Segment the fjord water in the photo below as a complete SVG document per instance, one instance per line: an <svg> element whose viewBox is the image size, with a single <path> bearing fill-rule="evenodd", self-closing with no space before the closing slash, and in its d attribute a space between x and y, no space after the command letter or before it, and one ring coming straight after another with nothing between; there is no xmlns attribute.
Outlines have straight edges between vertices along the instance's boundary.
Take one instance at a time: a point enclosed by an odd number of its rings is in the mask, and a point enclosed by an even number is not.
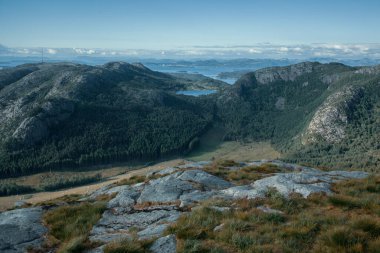
<svg viewBox="0 0 380 253"><path fill-rule="evenodd" d="M184 90L180 91L177 91L176 94L191 96L196 96L196 97L204 95L208 95L218 92L215 90Z"/></svg>

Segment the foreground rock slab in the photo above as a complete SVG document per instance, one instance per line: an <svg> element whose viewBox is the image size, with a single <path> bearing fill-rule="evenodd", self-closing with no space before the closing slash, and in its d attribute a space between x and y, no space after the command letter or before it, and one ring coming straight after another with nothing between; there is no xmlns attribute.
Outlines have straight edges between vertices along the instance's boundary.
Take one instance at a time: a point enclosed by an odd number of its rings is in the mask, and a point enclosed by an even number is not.
<svg viewBox="0 0 380 253"><path fill-rule="evenodd" d="M286 197L293 193L301 194L305 198L314 193L319 193L323 192L330 195L332 193L330 188L332 183L343 180L354 179L360 179L368 177L369 174L365 172L355 171L334 171L326 172L312 169L308 171L293 173L279 173L256 181L249 185L239 186L232 187L221 191L222 196L233 198L233 199L244 198L252 199L257 198L264 197L266 193L271 189L275 189L280 194Z"/></svg>
<svg viewBox="0 0 380 253"><path fill-rule="evenodd" d="M162 237L156 240L150 248L151 252L154 253L175 253L176 251L176 239L175 235L167 235L169 236Z"/></svg>
<svg viewBox="0 0 380 253"><path fill-rule="evenodd" d="M155 171L146 176L147 181L131 185L109 185L97 190L81 200L86 201L95 201L103 195L111 197L101 218L92 229L88 240L104 245L93 252L102 252L105 245L117 240L156 239L149 250L153 252L176 252L176 240L175 235L163 236L170 225L176 221L181 215L202 207L198 204L204 200L215 199L223 199L227 200L244 198L251 199L265 197L268 191L274 189L286 198L294 192L308 198L309 194L323 192L330 195L332 183L342 180L366 178L368 173L357 171L332 171L328 172L309 167L286 163L276 160L263 160L246 163L240 163L231 167L225 167L225 169L236 172L246 167L252 167L255 174L254 167L266 164L278 167L277 173L263 173L264 178L255 181L249 184L237 186L221 178L206 172L202 170L211 162L201 162L166 168L162 170ZM257 209L269 213L282 213L267 206L261 206ZM231 210L231 207L221 207L213 206L212 208L221 212Z"/></svg>
<svg viewBox="0 0 380 253"><path fill-rule="evenodd" d="M90 240L106 243L118 239L125 239L132 238L133 233L137 228L137 236L141 239L155 238L160 237L170 224L177 220L187 207L214 196L218 194L220 190L233 186L232 184L220 178L198 169L191 167L185 168L165 169L162 177L151 180L145 183L139 183L132 186L119 186L112 188L108 187L99 190L88 198L93 199L102 194L117 194L114 198L108 202L107 209L103 214L101 218L91 231ZM198 163L194 167L198 168L208 163ZM161 175L159 172L155 175Z"/></svg>
<svg viewBox="0 0 380 253"><path fill-rule="evenodd" d="M26 252L28 248L33 247L39 247L42 243L44 239L43 237L47 230L42 224L41 220L43 212L42 208L38 207L30 208L18 209L1 213L0 214L0 252L5 253L22 252Z"/></svg>

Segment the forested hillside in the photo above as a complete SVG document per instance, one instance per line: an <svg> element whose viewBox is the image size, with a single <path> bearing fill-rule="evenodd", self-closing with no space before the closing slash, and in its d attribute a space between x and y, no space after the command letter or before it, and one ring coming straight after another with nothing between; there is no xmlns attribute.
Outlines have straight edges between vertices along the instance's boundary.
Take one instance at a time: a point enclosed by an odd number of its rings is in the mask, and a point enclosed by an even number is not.
<svg viewBox="0 0 380 253"><path fill-rule="evenodd" d="M268 68L246 74L236 82L233 88L218 98L219 116L225 124L227 131L225 138L236 140L270 140L281 151L285 154L285 158L293 162L300 162L332 168L353 168L378 169L380 165L380 67L354 68L337 63L325 64L307 62L285 67Z"/></svg>
<svg viewBox="0 0 380 253"><path fill-rule="evenodd" d="M50 64L28 65L1 71L2 88L0 92L0 127L1 131L0 168L2 176L18 175L51 169L68 168L123 161L145 159L156 159L163 155L180 154L192 149L196 142L196 137L202 134L211 123L213 106L206 100L174 95L174 91L187 88L188 81L165 74L154 72L141 65L133 65L125 63L110 63L99 67L69 64Z"/></svg>
<svg viewBox="0 0 380 253"><path fill-rule="evenodd" d="M224 140L253 141L270 141L281 152L285 160L332 168L362 168L368 170L378 170L380 165L380 67L349 67L338 63L322 64L315 62L308 62L282 67L267 68L245 74L232 86L197 75L170 75L152 71L141 64L115 62L99 66L89 66L69 63L24 65L0 71L0 168L2 177L13 176L52 169L71 168L135 160L152 160L173 154L181 155L197 147L198 138L215 124L225 129ZM177 95L176 90L217 88L219 92L213 95L196 97Z"/></svg>

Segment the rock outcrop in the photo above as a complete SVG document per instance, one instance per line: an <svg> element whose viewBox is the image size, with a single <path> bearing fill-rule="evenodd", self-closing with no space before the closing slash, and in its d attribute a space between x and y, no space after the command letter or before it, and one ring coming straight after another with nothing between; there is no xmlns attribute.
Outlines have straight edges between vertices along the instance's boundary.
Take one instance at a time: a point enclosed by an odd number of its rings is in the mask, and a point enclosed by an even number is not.
<svg viewBox="0 0 380 253"><path fill-rule="evenodd" d="M35 208L30 208L18 209L1 213L0 214L0 252L7 253L11 253L26 252L28 248L34 247L38 248L44 240L44 235L48 230L41 224L41 219L43 212L42 208L37 207Z"/></svg>
<svg viewBox="0 0 380 253"><path fill-rule="evenodd" d="M24 145L30 146L35 144L45 138L49 135L49 128L57 125L65 120L70 117L74 110L74 106L72 102L60 99L62 100L56 100L48 101L42 105L39 113L35 116L25 118L14 132L12 136L19 141Z"/></svg>
<svg viewBox="0 0 380 253"><path fill-rule="evenodd" d="M323 192L331 195L330 187L332 183L340 180L356 178L363 178L369 175L364 172L351 172L339 171L323 172L321 171L317 172L311 171L313 172L291 173L279 173L275 175L258 180L248 186L243 186L244 188L233 187L223 191L225 194L234 198L241 198L245 197L251 199L265 196L265 193L270 189L275 189L282 195L286 197L293 193L301 194L304 197L308 197L310 194Z"/></svg>
<svg viewBox="0 0 380 253"><path fill-rule="evenodd" d="M153 253L175 253L176 251L176 240L175 235L167 235L169 236L162 237L156 240L150 248L150 249L152 252Z"/></svg>
<svg viewBox="0 0 380 253"><path fill-rule="evenodd" d="M349 120L349 116L352 105L361 97L361 90L349 87L344 90L339 91L329 96L323 104L318 108L310 122L302 138L302 143L305 144L316 142L321 139L329 143L333 143L338 142L345 137L345 130Z"/></svg>
<svg viewBox="0 0 380 253"><path fill-rule="evenodd" d="M177 168L169 168L155 174L170 174L160 178L152 180L146 183L141 183L130 186L121 186L109 189L101 189L91 195L88 199L93 199L100 194L111 194L117 192L117 195L108 203L107 208L98 224L94 227L91 233L90 240L106 243L116 239L127 238L132 238L131 231L138 229L138 235L140 239L154 238L161 235L172 221L177 220L182 213L188 207L203 200L210 198L219 193L219 190L225 189L232 186L232 184L224 180L198 169L194 169L194 167L200 167L202 163L193 166L180 166ZM192 168L185 171L186 167Z"/></svg>
<svg viewBox="0 0 380 253"><path fill-rule="evenodd" d="M130 186L106 187L95 192L86 199L93 199L102 194L110 195L117 193L115 197L108 202L107 209L100 220L91 231L90 240L105 243L121 239L133 239L133 232L137 232L138 239L145 239L158 238L163 235L164 231L183 214L197 208L199 202L212 198L229 199L247 198L251 199L265 197L266 192L272 189L276 189L278 193L286 197L293 193L300 193L304 198L313 193L322 193L331 194L330 187L332 183L342 180L353 178L363 178L369 175L364 172L356 172L336 171L326 172L308 167L284 163L280 161L270 161L265 160L242 164L228 168L237 171L247 166L259 166L263 164L269 164L283 168L285 172L281 173L270 174L264 178L247 185L236 186L220 178L203 171L202 167L207 166L208 162L188 164L176 167L171 167L151 173L148 176L162 177ZM175 252L170 250L175 244L175 237L171 235L158 239L151 248L153 252ZM258 208L265 212L277 212L267 207ZM214 207L219 211L229 210L229 207ZM164 251L163 247L168 250Z"/></svg>

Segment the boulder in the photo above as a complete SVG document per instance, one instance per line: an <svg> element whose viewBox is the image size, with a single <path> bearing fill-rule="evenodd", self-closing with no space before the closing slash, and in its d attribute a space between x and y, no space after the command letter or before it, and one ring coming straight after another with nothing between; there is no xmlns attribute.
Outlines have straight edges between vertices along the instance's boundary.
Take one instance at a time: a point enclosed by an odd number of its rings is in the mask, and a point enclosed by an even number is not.
<svg viewBox="0 0 380 253"><path fill-rule="evenodd" d="M162 237L156 240L150 248L151 252L154 253L175 253L176 251L176 240L175 235L167 235L169 236Z"/></svg>
<svg viewBox="0 0 380 253"><path fill-rule="evenodd" d="M111 209L112 208L115 212L122 213L131 211L136 202L136 199L139 197L140 193L135 189L129 186L128 186L121 188L121 189L118 193L115 198L108 202L107 207L107 208Z"/></svg>
<svg viewBox="0 0 380 253"><path fill-rule="evenodd" d="M36 207L32 208L17 209L0 213L0 252L6 253L17 252L26 252L27 249L31 247L37 248L41 245L43 241L43 237L47 230L42 224L41 219L43 212L42 207Z"/></svg>

